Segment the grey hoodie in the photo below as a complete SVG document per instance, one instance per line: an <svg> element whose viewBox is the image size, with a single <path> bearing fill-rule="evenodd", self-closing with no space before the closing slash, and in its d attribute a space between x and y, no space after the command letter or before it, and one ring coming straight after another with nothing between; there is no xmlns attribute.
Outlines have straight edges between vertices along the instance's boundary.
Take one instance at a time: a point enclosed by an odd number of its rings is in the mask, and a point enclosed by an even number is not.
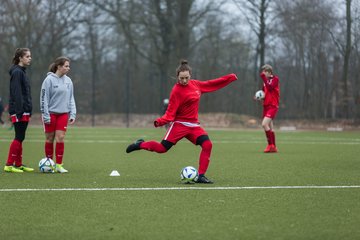
<svg viewBox="0 0 360 240"><path fill-rule="evenodd" d="M40 108L42 115L43 120L46 124L50 122L50 113L69 113L69 119L76 119L76 108L73 89L73 84L70 78L65 75L59 78L55 73L49 72L46 77L42 84L40 98Z"/></svg>

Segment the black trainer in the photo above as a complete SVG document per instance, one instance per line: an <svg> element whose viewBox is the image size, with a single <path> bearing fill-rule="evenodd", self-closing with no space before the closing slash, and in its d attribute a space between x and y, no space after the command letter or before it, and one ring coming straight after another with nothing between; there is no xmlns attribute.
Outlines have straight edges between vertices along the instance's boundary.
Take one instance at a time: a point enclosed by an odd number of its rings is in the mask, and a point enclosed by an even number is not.
<svg viewBox="0 0 360 240"><path fill-rule="evenodd" d="M128 146L126 150L126 153L129 153L136 150L140 150L140 144L145 141L143 139L139 139L137 140L133 143Z"/></svg>
<svg viewBox="0 0 360 240"><path fill-rule="evenodd" d="M214 182L210 180L206 177L204 177L206 176L202 174L200 175L199 175L197 180L194 182L198 183L211 184L215 183Z"/></svg>

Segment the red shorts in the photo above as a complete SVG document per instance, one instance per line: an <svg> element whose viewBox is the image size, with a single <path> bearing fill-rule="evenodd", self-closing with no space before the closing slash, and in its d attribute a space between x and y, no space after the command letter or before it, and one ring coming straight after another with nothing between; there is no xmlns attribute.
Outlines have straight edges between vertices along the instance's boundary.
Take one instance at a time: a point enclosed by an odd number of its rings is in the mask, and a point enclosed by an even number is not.
<svg viewBox="0 0 360 240"><path fill-rule="evenodd" d="M172 143L175 145L178 141L185 137L186 138L191 142L196 145L196 141L198 137L204 135L208 135L207 133L202 127L198 126L192 127L183 125L183 124L176 122L172 122L169 127L163 139Z"/></svg>
<svg viewBox="0 0 360 240"><path fill-rule="evenodd" d="M263 106L263 117L265 117L269 118L274 119L278 111L278 107L271 105L266 105L268 106Z"/></svg>
<svg viewBox="0 0 360 240"><path fill-rule="evenodd" d="M66 131L67 129L68 120L69 116L68 113L58 114L50 113L50 123L48 124L43 123L45 133L55 132L57 130L62 131Z"/></svg>
<svg viewBox="0 0 360 240"><path fill-rule="evenodd" d="M26 113L25 111L20 119L18 118L17 118L16 114L11 115L10 118L12 123L19 122L29 122L30 120L30 113Z"/></svg>

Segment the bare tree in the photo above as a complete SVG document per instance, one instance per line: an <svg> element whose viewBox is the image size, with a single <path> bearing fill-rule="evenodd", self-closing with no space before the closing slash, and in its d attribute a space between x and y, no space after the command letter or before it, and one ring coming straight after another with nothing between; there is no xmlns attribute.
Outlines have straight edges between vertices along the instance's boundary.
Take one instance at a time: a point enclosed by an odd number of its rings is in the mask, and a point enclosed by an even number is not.
<svg viewBox="0 0 360 240"><path fill-rule="evenodd" d="M60 0L58 1L32 0L28 1L18 0L14 1L10 0L3 0L1 6L1 12L0 21L2 28L0 41L4 55L8 59L3 59L3 63L10 63L10 59L15 49L19 47L29 47L33 53L33 61L32 66L29 70L33 87L32 90L34 95L39 93L41 82L44 77L49 64L54 58L60 56L69 40L68 36L75 27L72 19L78 9L79 4L75 1ZM38 105L33 108L36 110Z"/></svg>
<svg viewBox="0 0 360 240"><path fill-rule="evenodd" d="M257 38L256 51L255 57L254 72L254 79L257 80L258 78L258 70L260 66L264 65L266 55L267 39L269 31L271 22L271 16L269 12L270 2L271 4L272 0L233 0L237 7L245 18L252 31L254 32Z"/></svg>
<svg viewBox="0 0 360 240"><path fill-rule="evenodd" d="M78 106L82 113L93 113L92 121L95 126L96 113L124 113L129 127L131 113L149 113L160 112L161 99L165 98L174 82L174 70L181 58L187 58L194 67L193 78L209 79L227 72L236 72L241 80L228 88L203 98L201 108L202 112L231 112L254 115L259 113L259 108L250 101L252 95L258 87L258 67L270 59L281 80L281 107L287 110L279 112L279 117L300 118L345 117L360 116L360 103L359 42L359 0L344 0L352 15L345 15L345 3L342 10L335 10L332 5L336 0L241 0L225 1L177 0L130 1L116 0L60 0L56 1L34 0L3 0L0 6L0 67L0 79L7 79L11 57L16 47L31 47L34 62L29 70L32 82L34 96L38 95L40 85L45 76L49 64L54 58L64 54L72 59L72 69L70 73L75 85ZM0 81L0 94L6 99L8 81ZM245 25L251 30L244 32L238 17L234 12L242 14L245 18ZM35 111L39 108L35 101Z"/></svg>
<svg viewBox="0 0 360 240"><path fill-rule="evenodd" d="M319 118L326 113L320 109L324 109L329 101L329 95L331 84L329 74L329 66L333 65L330 60L335 56L327 29L331 28L335 22L333 18L332 6L328 3L318 0L314 1L306 0L293 2L285 2L279 1L277 7L279 14L279 18L281 21L278 26L278 33L279 39L284 47L284 52L281 54L285 57L281 68L285 67L292 71L291 77L284 76L287 81L291 81L291 84L287 84L287 89L282 88L283 92L296 97L296 102L286 104L296 106L288 111L296 110L298 117Z"/></svg>
<svg viewBox="0 0 360 240"><path fill-rule="evenodd" d="M340 30L340 34L337 34L335 30L329 29L330 36L331 36L339 52L343 59L343 65L341 77L341 81L337 87L340 88L338 101L337 104L339 108L339 117L349 118L353 114L354 102L354 97L349 76L349 67L351 55L352 47L353 49L352 39L355 34L355 30L353 34L352 25L353 21L352 16L352 0L345 0L345 15L344 19L345 23L345 29L343 29L343 22L340 18L340 24L339 28Z"/></svg>
<svg viewBox="0 0 360 240"><path fill-rule="evenodd" d="M96 8L89 8L83 16L83 17L78 20L79 23L83 23L85 28L86 35L88 39L88 46L89 51L87 51L90 59L91 83L91 121L93 127L96 123L95 121L96 111L97 113L96 94L97 90L96 86L99 79L99 68L101 63L100 59L101 49L100 51L99 36L100 30L97 21L99 14ZM82 9L86 9L85 5Z"/></svg>
<svg viewBox="0 0 360 240"><path fill-rule="evenodd" d="M189 58L191 46L190 39L194 28L202 21L202 17L208 13L217 9L215 4L210 2L195 12L191 12L195 0L178 0L174 1L166 0L156 0L148 2L140 1L132 1L126 2L118 0L109 0L105 1L83 1L93 5L106 12L114 18L126 40L129 47L138 55L145 59L157 68L159 83L157 87L159 92L158 99L159 105L165 97L169 90L171 77L173 74L174 65L179 63L179 58ZM153 71L152 75L156 74ZM195 43L200 41L194 41Z"/></svg>
<svg viewBox="0 0 360 240"><path fill-rule="evenodd" d="M354 98L354 107L355 105L354 114L355 112L354 118L359 121L360 117L360 72L357 70L360 69L360 0L354 0L352 7L352 16L353 20L352 24L353 32L352 30L353 36L353 45L351 57L350 59L349 78L352 82L351 90L352 90Z"/></svg>
<svg viewBox="0 0 360 240"><path fill-rule="evenodd" d="M344 61L342 78L343 86L343 94L344 92L343 101L343 105L344 117L349 118L351 113L350 103L353 102L353 98L351 92L349 92L351 88L350 87L350 82L348 78L349 64L350 57L352 45L351 38L352 40L352 31L351 27L352 23L351 10L351 1L353 0L346 0L346 42L344 52Z"/></svg>

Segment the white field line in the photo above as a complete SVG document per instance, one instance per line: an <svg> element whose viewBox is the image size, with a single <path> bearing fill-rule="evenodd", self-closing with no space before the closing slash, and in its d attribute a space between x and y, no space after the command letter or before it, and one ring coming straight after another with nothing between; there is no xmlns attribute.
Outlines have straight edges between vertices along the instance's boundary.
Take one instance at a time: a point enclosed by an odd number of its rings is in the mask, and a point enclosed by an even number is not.
<svg viewBox="0 0 360 240"><path fill-rule="evenodd" d="M325 145L329 144L344 145L360 145L360 141L357 140L353 141L342 142L336 141L290 141L286 140L286 141L281 142L281 144L294 144L315 145ZM125 143L129 144L133 142L130 140L103 140L105 139L99 140L73 140L69 139L71 140L66 140L66 143L91 143L108 144ZM235 144L237 143L241 144L245 144L262 143L265 141L261 140L212 140L213 143L222 144L228 144L230 143ZM40 143L44 142L44 139L27 139L24 141L28 142L31 142ZM11 139L0 139L0 142L10 142L13 140Z"/></svg>
<svg viewBox="0 0 360 240"><path fill-rule="evenodd" d="M254 190L289 189L356 189L360 188L360 185L349 185L345 186L255 186L233 187L170 187L148 188L49 188L39 189L35 188L21 189L0 189L0 192L35 192L58 191L171 191L194 190Z"/></svg>

